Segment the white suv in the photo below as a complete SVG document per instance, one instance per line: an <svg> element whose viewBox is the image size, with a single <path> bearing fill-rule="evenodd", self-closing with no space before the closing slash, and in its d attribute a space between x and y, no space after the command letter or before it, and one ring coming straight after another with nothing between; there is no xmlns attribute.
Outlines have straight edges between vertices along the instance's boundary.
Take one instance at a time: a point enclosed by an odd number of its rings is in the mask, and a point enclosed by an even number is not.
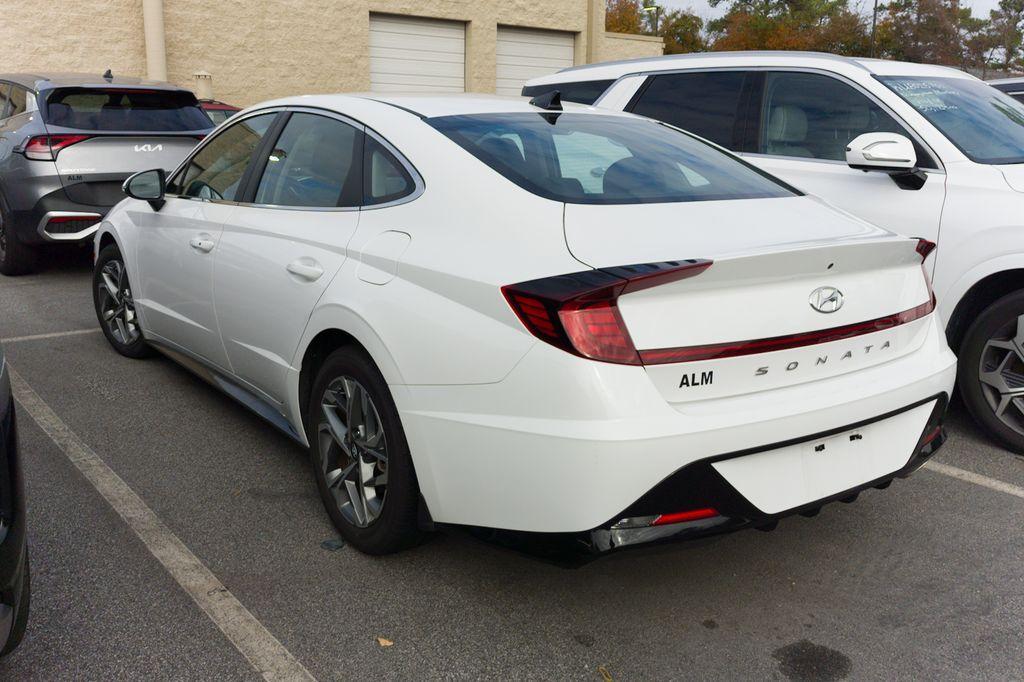
<svg viewBox="0 0 1024 682"><path fill-rule="evenodd" d="M490 98L314 96L256 106L221 125L165 183L161 171L145 172L127 180L128 199L114 208L100 227L93 287L98 318L111 345L134 358L155 347L179 360L310 448L316 479L328 513L348 540L369 553L406 546L430 521L552 533L581 533L598 550L651 539L773 524L779 516L816 509L915 470L942 442L941 418L956 372L921 264L933 244L894 235L805 195L702 140L647 118L574 106Z"/></svg>
<svg viewBox="0 0 1024 682"><path fill-rule="evenodd" d="M577 67L528 82L523 95L559 90L563 99L642 114L685 129L732 150L759 167L870 222L907 235L935 240L939 246L929 265L950 345L960 355L958 387L974 417L1012 450L1024 451L1024 283L1024 105L969 75L945 67L797 52L757 52L684 55Z"/></svg>

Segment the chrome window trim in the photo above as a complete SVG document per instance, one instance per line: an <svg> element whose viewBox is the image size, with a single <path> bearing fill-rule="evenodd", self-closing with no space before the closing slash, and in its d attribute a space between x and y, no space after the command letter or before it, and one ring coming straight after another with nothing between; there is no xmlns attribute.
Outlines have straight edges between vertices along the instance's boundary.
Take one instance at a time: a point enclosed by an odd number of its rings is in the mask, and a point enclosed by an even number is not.
<svg viewBox="0 0 1024 682"><path fill-rule="evenodd" d="M944 164L938 153L900 116L886 103L861 85L842 74L816 67L776 66L756 65L758 66L740 66L685 68L645 71L641 71L623 75L609 87L609 91L623 78L630 76L645 76L649 78L662 75L710 72L739 71L809 73L830 77L852 87L878 106L895 120L907 132L908 136L926 149L938 165L938 169L926 168L920 170L945 172ZM772 155L759 155L780 158L817 162L846 163L838 160ZM647 83L646 79L639 87L644 87ZM748 152L741 152L745 154L755 154Z"/></svg>

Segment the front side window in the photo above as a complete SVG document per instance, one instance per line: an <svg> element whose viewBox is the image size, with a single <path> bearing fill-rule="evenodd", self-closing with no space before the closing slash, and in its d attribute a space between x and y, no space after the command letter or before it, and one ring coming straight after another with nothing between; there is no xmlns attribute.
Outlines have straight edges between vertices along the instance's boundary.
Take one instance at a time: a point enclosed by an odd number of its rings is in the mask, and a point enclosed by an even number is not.
<svg viewBox="0 0 1024 682"><path fill-rule="evenodd" d="M159 131L176 132L206 130L211 127L210 121L201 109L194 95L188 91L108 88L65 88L54 90L47 98L44 119L48 125L95 131Z"/></svg>
<svg viewBox="0 0 1024 682"><path fill-rule="evenodd" d="M251 117L232 125L218 134L204 146L170 184L168 193L209 200L233 201L238 199L241 181L257 147L276 117L276 113L268 113Z"/></svg>
<svg viewBox="0 0 1024 682"><path fill-rule="evenodd" d="M362 132L352 126L332 118L308 113L293 113L269 155L254 200L258 204L294 207L353 207L359 205Z"/></svg>
<svg viewBox="0 0 1024 682"><path fill-rule="evenodd" d="M587 204L625 204L782 197L797 195L796 191L742 161L694 137L656 122L634 117L562 113L506 113L438 117L426 121L495 171L532 193L558 201Z"/></svg>
<svg viewBox="0 0 1024 682"><path fill-rule="evenodd" d="M982 82L967 78L890 76L876 76L880 81L912 106L967 156L974 162L986 164L1011 164L1024 163L1024 104Z"/></svg>
<svg viewBox="0 0 1024 682"><path fill-rule="evenodd" d="M740 143L741 129L740 110L745 76L744 72L734 71L713 71L654 75L630 110L635 113L671 124L730 149L743 150Z"/></svg>
<svg viewBox="0 0 1024 682"><path fill-rule="evenodd" d="M861 134L873 132L887 132L908 135L903 127L878 105L856 89L834 78L820 74L793 72L766 73L762 108L758 152L771 155L844 161L847 144Z"/></svg>

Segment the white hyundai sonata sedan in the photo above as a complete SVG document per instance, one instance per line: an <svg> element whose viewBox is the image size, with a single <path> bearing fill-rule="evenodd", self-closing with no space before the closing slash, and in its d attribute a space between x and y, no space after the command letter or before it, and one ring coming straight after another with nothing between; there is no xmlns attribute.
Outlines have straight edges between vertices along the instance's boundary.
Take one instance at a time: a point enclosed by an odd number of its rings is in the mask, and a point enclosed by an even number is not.
<svg viewBox="0 0 1024 682"><path fill-rule="evenodd" d="M884 486L919 467L944 440L941 420L956 372L921 264L932 243L899 237L835 210L708 143L654 120L578 106L485 97L339 96L294 97L249 108L204 140L169 178L154 169L126 181L127 199L110 212L97 235L94 295L100 325L117 352L139 358L154 347L183 363L310 449L316 480L328 513L344 537L364 552L383 553L406 547L435 523L577 535L597 551L659 539L769 526L788 513L814 514L826 501L853 499L863 488Z"/></svg>

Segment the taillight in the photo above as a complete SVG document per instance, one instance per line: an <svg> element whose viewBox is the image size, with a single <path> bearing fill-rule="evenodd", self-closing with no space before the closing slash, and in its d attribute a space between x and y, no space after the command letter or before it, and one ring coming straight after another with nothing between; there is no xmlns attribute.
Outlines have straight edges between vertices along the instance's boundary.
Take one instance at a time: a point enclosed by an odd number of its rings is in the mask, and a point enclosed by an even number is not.
<svg viewBox="0 0 1024 682"><path fill-rule="evenodd" d="M586 358L618 364L639 365L641 360L618 309L617 301L621 295L698 275L713 263L709 260L686 260L615 267L545 278L502 287L502 293L527 330L539 339L568 352Z"/></svg>
<svg viewBox="0 0 1024 682"><path fill-rule="evenodd" d="M26 158L35 160L54 161L61 150L76 143L89 139L90 135L70 134L56 134L54 135L43 135L31 137L24 145L23 152Z"/></svg>

